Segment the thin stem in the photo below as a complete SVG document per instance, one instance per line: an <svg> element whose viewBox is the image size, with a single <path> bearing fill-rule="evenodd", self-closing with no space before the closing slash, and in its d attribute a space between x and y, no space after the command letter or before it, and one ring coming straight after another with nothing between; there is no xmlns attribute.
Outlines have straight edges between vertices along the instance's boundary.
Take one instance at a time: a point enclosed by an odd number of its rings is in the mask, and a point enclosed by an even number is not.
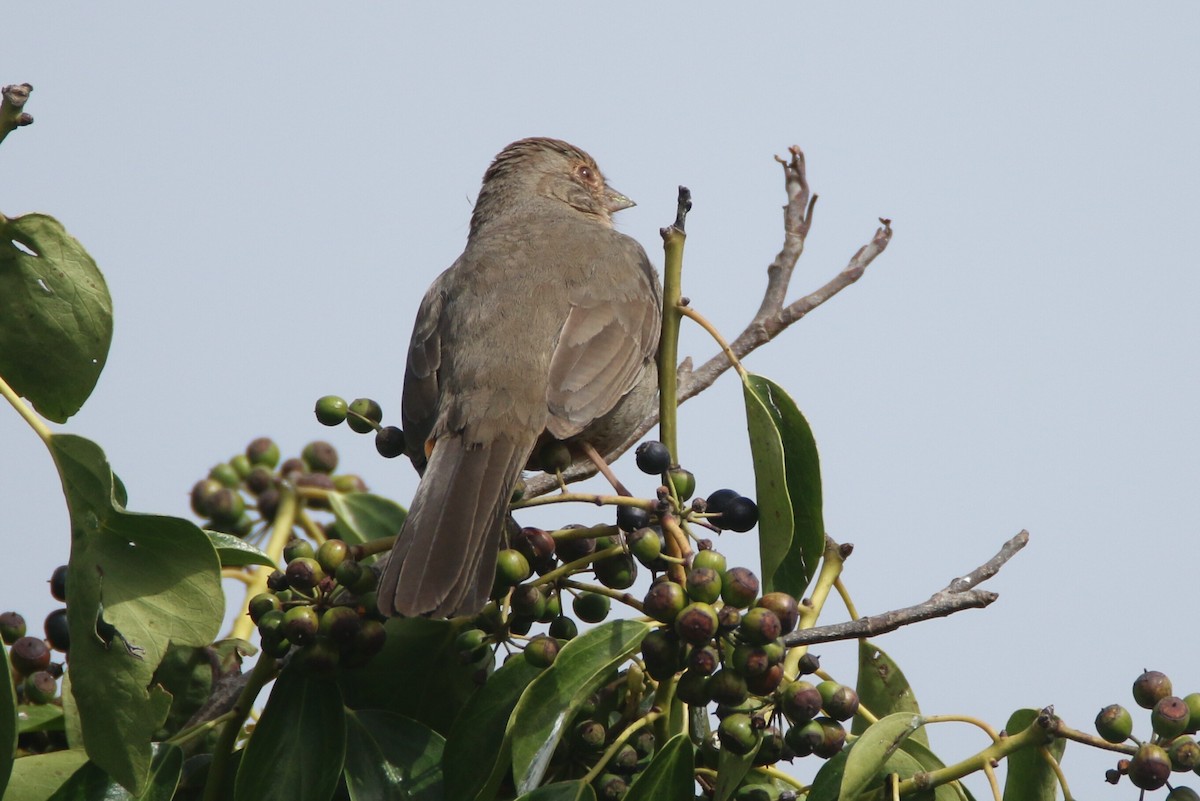
<svg viewBox="0 0 1200 801"><path fill-rule="evenodd" d="M250 585L253 579L251 575L243 568L222 568L221 573L222 579L229 579L239 581L246 585Z"/></svg>
<svg viewBox="0 0 1200 801"><path fill-rule="evenodd" d="M1060 764L1047 747L1043 745L1038 750L1043 759L1049 764L1055 775L1063 791L1064 801L1073 801L1073 796L1070 790L1064 773Z"/></svg>
<svg viewBox="0 0 1200 801"><path fill-rule="evenodd" d="M234 712L227 712L210 720L207 720L182 730L164 741L180 747L189 741L207 733L233 717Z"/></svg>
<svg viewBox="0 0 1200 801"><path fill-rule="evenodd" d="M994 801L1002 801L1002 794L995 771L990 763L984 763L983 770L988 780L993 796Z"/></svg>
<svg viewBox="0 0 1200 801"><path fill-rule="evenodd" d="M276 660L263 654L255 665L246 684L231 711L215 747L206 782L203 801L218 801L221 797L225 775L231 755L247 716L250 712L254 701L263 687L277 675Z"/></svg>
<svg viewBox="0 0 1200 801"><path fill-rule="evenodd" d="M659 418L660 439L667 447L673 464L679 464L676 420L678 377L677 370L680 315L681 280L685 235L680 218L679 224L664 228L661 232L664 244L663 308L658 358L659 397L660 401ZM680 196L681 212L684 191L681 186Z"/></svg>
<svg viewBox="0 0 1200 801"><path fill-rule="evenodd" d="M952 722L966 723L977 727L983 730L994 743L999 741L1001 737L990 724L980 719L971 716L961 715L932 715L925 717L925 724Z"/></svg>
<svg viewBox="0 0 1200 801"><path fill-rule="evenodd" d="M764 766L754 769L759 773L766 775L776 780L790 785L796 788L800 794L808 791L808 787L794 777L777 768L769 766Z"/></svg>
<svg viewBox="0 0 1200 801"><path fill-rule="evenodd" d="M0 393L14 408L46 444L50 444L53 433L45 423L37 415L0 376Z"/></svg>
<svg viewBox="0 0 1200 801"><path fill-rule="evenodd" d="M588 568L595 561L619 555L626 553L624 547L620 545L616 545L609 548L602 550L565 564L554 570L548 572L528 584L532 586L539 586L545 584L551 584L577 571Z"/></svg>
<svg viewBox="0 0 1200 801"><path fill-rule="evenodd" d="M558 503L581 502L597 505L613 505L637 507L652 511L656 505L654 501L622 495L603 495L592 493L576 493L565 492L555 495L546 495L520 501L510 505L510 509L519 509Z"/></svg>
<svg viewBox="0 0 1200 801"><path fill-rule="evenodd" d="M284 481L280 487L280 499L265 552L272 562L278 563L282 556L283 549L291 535L298 507L296 495L292 486ZM233 624L229 638L249 640L255 625L248 615L249 600L266 590L268 577L273 569L260 565L255 567L252 581L248 582L240 613Z"/></svg>
<svg viewBox="0 0 1200 801"><path fill-rule="evenodd" d="M844 560L839 547L831 538L827 536L820 570L813 584L810 596L801 604L800 613L796 631L812 628L818 619L830 591L834 587L842 572ZM790 679L795 679L799 674L799 661L807 651L807 647L794 647L789 649L785 664L784 674Z"/></svg>
<svg viewBox="0 0 1200 801"><path fill-rule="evenodd" d="M1059 719L1055 718L1050 729L1054 735L1094 747L1129 755L1136 753L1138 746L1121 743L1111 743L1097 736L1073 729Z"/></svg>
<svg viewBox="0 0 1200 801"><path fill-rule="evenodd" d="M841 598L847 610L848 616L852 619L857 619L859 615L848 591L840 577L836 579L834 586Z"/></svg>
<svg viewBox="0 0 1200 801"><path fill-rule="evenodd" d="M698 312L689 307L681 306L678 313L687 317L695 322L708 333L712 336L736 370L744 378L747 372L723 336L711 322Z"/></svg>
<svg viewBox="0 0 1200 801"><path fill-rule="evenodd" d="M643 603L629 593L596 584L581 582L567 579L561 582L561 586L568 588L602 595L630 606L640 613L645 614Z"/></svg>

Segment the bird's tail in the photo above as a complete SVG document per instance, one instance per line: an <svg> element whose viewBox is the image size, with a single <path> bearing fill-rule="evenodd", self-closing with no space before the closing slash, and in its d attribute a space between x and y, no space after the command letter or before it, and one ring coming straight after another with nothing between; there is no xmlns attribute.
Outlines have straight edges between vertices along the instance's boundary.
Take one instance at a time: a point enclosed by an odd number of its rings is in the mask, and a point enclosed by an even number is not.
<svg viewBox="0 0 1200 801"><path fill-rule="evenodd" d="M535 442L532 438L527 442L501 438L477 447L466 447L461 437L449 436L438 438L378 587L378 605L385 615L448 617L478 612L486 604L493 584L495 565L511 492Z"/></svg>

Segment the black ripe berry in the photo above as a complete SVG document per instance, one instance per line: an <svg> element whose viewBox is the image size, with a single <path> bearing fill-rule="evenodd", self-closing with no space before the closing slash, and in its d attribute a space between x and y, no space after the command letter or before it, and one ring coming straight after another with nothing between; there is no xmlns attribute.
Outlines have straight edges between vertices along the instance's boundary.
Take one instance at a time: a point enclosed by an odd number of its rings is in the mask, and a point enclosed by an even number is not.
<svg viewBox="0 0 1200 801"><path fill-rule="evenodd" d="M619 506L617 510L616 521L619 528L624 531L631 532L649 525L650 521L650 517L649 512L639 507L631 506Z"/></svg>
<svg viewBox="0 0 1200 801"><path fill-rule="evenodd" d="M405 443L403 431L399 427L393 426L388 426L380 429L376 434L375 445L378 453L385 458L394 458L404 453Z"/></svg>
<svg viewBox="0 0 1200 801"><path fill-rule="evenodd" d="M726 506L720 518L717 518L717 523L721 528L728 529L738 532L747 532L758 523L758 508L754 501L745 497L739 497L730 501Z"/></svg>
<svg viewBox="0 0 1200 801"><path fill-rule="evenodd" d="M662 442L654 441L647 441L638 446L635 452L635 460L640 471L652 475L658 475L668 471L671 460L669 449Z"/></svg>
<svg viewBox="0 0 1200 801"><path fill-rule="evenodd" d="M66 601L67 566L63 565L56 568L53 572L49 582L51 595L57 600L64 602Z"/></svg>

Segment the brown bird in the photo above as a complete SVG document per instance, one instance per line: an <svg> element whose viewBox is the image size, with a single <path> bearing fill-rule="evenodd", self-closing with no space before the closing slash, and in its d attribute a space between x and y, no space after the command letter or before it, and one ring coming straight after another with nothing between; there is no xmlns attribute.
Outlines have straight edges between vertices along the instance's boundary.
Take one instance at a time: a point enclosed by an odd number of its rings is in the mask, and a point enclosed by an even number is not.
<svg viewBox="0 0 1200 801"><path fill-rule="evenodd" d="M602 455L621 443L654 408L657 388L656 352L660 333L661 293L659 279L640 244L613 228L612 214L635 203L607 185L595 161L584 151L558 139L532 138L513 143L500 152L484 175L463 255L432 284L420 304L408 352L402 407L406 451L422 477L380 583L377 600L383 614L448 616L476 613L487 603L513 487L536 449L552 439L565 442L578 459L589 444Z"/></svg>

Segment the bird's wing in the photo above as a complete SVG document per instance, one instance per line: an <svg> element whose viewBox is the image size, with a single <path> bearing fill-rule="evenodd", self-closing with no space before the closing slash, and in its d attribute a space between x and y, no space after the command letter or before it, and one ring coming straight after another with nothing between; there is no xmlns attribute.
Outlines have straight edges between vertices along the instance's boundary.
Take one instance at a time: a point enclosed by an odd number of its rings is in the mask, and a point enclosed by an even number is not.
<svg viewBox="0 0 1200 801"><path fill-rule="evenodd" d="M438 411L438 373L442 360L440 324L444 299L441 289L441 281L436 281L426 294L420 305L408 351L402 398L402 423L405 434L406 451L419 471L423 469L426 460L425 443L434 426Z"/></svg>
<svg viewBox="0 0 1200 801"><path fill-rule="evenodd" d="M610 411L636 384L647 361L655 358L661 323L661 294L657 278L644 252L633 240L629 240L626 269L632 268L642 280L614 282L592 282L572 292L570 309L551 360L547 390L547 402L550 414L547 430L557 439L565 439L579 433L593 421Z"/></svg>

